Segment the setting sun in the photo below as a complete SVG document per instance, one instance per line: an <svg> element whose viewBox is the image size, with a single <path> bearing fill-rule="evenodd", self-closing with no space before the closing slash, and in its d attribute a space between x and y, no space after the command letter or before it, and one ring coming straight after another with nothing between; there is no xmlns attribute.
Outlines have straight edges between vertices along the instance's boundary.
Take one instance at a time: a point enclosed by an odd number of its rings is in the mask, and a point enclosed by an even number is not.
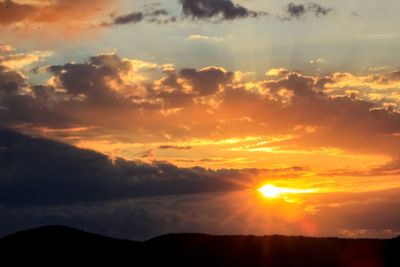
<svg viewBox="0 0 400 267"><path fill-rule="evenodd" d="M256 191L259 191L264 197L271 198L275 198L280 196L284 194L298 194L311 193L316 191L312 189L299 189L287 188L279 187L272 185L268 184L263 186Z"/></svg>
<svg viewBox="0 0 400 267"><path fill-rule="evenodd" d="M396 257L400 255L400 227L400 18L400 0L267 0L0 0L0 252L4 236L35 227L58 225L78 228L88 232L124 240L143 241L143 247L127 244L147 260L173 258L176 252L177 264L166 261L164 265L184 266L332 266L383 266L367 258L385 255L385 251L370 253L370 246L353 249L353 241L338 241L342 254L328 241L297 239L287 242L275 237L265 242L246 236L295 236L361 239L378 238L378 248L387 249L380 239L399 242ZM184 245L174 245L178 237L169 233L197 233L227 237L226 245L200 235L183 237ZM121 249L130 259L137 260L130 250L111 244L118 252L103 255L122 260ZM34 243L43 257L52 256L36 241L31 243L18 238L22 246ZM366 256L365 262L355 263L359 253ZM158 266L159 264L135 262L140 266ZM241 253L245 254L249 261L234 258ZM324 259L323 255L338 256L336 260ZM304 259L308 257L319 261L308 264ZM24 254L16 242L15 253ZM295 261L291 253L299 254L299 261ZM71 254L69 249L57 249L63 253ZM213 262L202 261L208 254ZM307 242L316 243L315 251ZM208 248L200 248L198 240ZM347 253L354 250L354 257Z"/></svg>

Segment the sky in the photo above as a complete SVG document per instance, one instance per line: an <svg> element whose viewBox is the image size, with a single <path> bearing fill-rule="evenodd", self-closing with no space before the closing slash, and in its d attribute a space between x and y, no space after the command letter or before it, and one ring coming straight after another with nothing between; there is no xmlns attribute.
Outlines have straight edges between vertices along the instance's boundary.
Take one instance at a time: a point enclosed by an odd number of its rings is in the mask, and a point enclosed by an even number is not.
<svg viewBox="0 0 400 267"><path fill-rule="evenodd" d="M353 0L286 1L274 0L167 0L160 1L123 0L2 0L0 8L0 236L31 227L52 224L62 224L115 237L140 240L171 232L198 232L214 234L271 234L356 237L394 237L400 235L400 66L399 1Z"/></svg>

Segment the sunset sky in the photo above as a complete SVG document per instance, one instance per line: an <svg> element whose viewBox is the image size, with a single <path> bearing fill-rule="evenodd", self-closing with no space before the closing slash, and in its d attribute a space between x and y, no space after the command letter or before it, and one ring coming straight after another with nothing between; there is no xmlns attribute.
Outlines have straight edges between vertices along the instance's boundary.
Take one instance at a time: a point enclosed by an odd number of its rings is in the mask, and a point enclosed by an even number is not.
<svg viewBox="0 0 400 267"><path fill-rule="evenodd" d="M213 234L271 234L360 237L392 237L400 235L400 23L398 16L400 2L396 0L317 0L313 1L247 0L0 0L0 235L38 225L63 224L120 238L143 239L170 232L201 232Z"/></svg>

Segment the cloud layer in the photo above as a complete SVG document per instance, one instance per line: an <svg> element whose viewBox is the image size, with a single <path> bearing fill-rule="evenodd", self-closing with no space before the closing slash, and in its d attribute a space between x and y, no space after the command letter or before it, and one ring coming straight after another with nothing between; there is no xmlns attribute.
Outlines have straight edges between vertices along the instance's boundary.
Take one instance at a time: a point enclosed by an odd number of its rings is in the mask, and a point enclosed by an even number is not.
<svg viewBox="0 0 400 267"><path fill-rule="evenodd" d="M122 58L115 54L99 54L82 63L70 63L49 66L40 70L51 76L46 84L31 84L26 76L17 70L2 66L0 70L0 115L3 126L31 125L30 129L39 128L67 128L95 126L122 142L127 132L134 134L139 142L169 142L161 145L183 146L172 142L186 141L186 146L193 146L190 140L207 138L214 141L245 136L264 139L269 136L276 141L243 146L233 146L231 151L259 151L289 153L316 150L336 149L358 154L383 155L395 159L399 157L400 116L397 110L399 98L394 94L398 81L396 72L366 76L356 76L345 73L336 73L323 77L314 77L287 70L267 72L276 75L263 80L248 82L240 78L240 73L231 72L220 67L211 66L200 69L184 68L178 71L172 66L161 66L154 63ZM368 139L370 146L364 146Z"/></svg>
<svg viewBox="0 0 400 267"><path fill-rule="evenodd" d="M0 206L7 207L51 206L68 205L79 203L111 201L148 196L188 194L236 190L245 188L239 180L248 179L249 175L236 170L221 170L215 171L202 168L179 168L166 162L155 162L151 164L129 161L119 158L112 160L106 156L96 152L77 148L53 141L25 136L12 131L0 130L0 178L1 189Z"/></svg>

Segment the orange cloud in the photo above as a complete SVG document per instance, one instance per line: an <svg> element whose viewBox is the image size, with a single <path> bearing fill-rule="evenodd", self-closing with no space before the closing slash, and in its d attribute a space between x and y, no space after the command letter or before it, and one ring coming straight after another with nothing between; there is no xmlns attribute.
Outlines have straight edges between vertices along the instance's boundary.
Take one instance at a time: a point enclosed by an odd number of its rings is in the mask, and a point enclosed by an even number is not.
<svg viewBox="0 0 400 267"><path fill-rule="evenodd" d="M2 25L2 31L6 32L14 37L21 38L26 38L27 35L39 35L40 33L41 38L46 37L57 36L72 37L81 31L89 29L95 17L109 11L108 8L112 1L106 0L93 1L89 0L59 0L37 1L28 1L6 0L0 2L0 25Z"/></svg>
<svg viewBox="0 0 400 267"><path fill-rule="evenodd" d="M340 95L341 87L331 90L337 76L327 77L308 76L292 71L278 71L280 75L249 83L244 79L234 79L234 72L213 66L200 69L183 68L177 71L173 65L162 66L153 63L121 58L116 54L100 54L82 62L48 66L45 70L51 78L47 84L28 84L26 78L14 70L4 67L0 70L1 104L0 117L3 125L13 126L24 124L50 128L94 126L96 130L63 137L70 143L81 144L86 141L93 142L91 147L105 152L120 153L114 151L113 144L121 144L117 147L129 147L133 150L122 154L133 159L140 153L153 149L161 159L182 159L222 158L240 166L250 167L282 163L290 165L315 166L322 168L350 168L368 168L386 164L391 160L400 157L400 117L396 106L381 103L376 97L360 98L366 88L357 89L358 95ZM110 140L109 148L96 145L95 131L101 132L104 140ZM193 149L172 151L157 149L163 145L174 147L189 146ZM147 144L138 152L135 144ZM394 79L393 74L382 74L380 81L386 76ZM199 162L204 166L210 166L211 162ZM234 163L237 158L244 159Z"/></svg>
<svg viewBox="0 0 400 267"><path fill-rule="evenodd" d="M33 51L35 52L25 54L23 53L13 54L4 56L0 56L0 65L2 65L8 67L12 69L19 69L25 66L29 65L33 63L41 60L52 55L52 51Z"/></svg>
<svg viewBox="0 0 400 267"><path fill-rule="evenodd" d="M12 46L7 44L0 44L0 52L10 52L15 50L16 49Z"/></svg>

